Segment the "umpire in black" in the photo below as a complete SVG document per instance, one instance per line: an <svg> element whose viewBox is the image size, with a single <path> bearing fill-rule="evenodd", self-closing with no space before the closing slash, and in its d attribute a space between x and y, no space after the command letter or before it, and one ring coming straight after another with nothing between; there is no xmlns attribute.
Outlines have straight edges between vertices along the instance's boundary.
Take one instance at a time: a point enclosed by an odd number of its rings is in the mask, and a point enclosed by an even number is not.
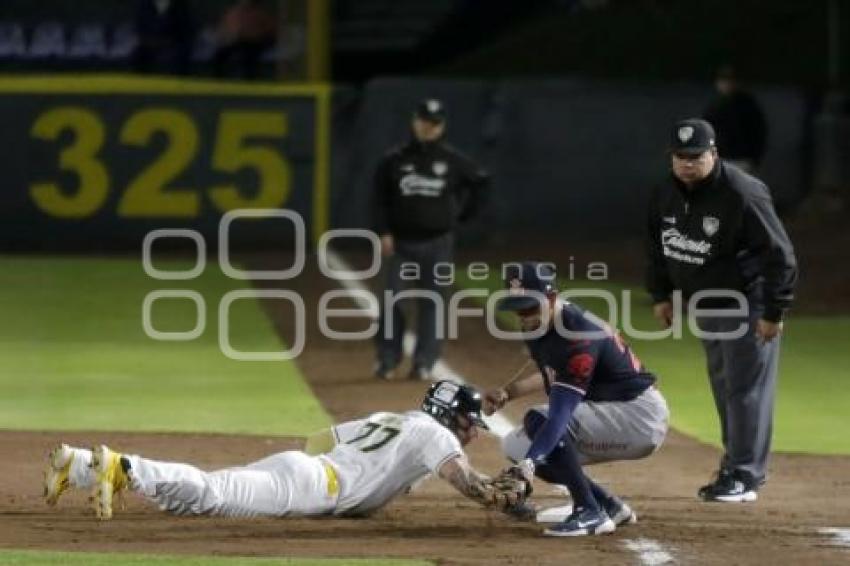
<svg viewBox="0 0 850 566"><path fill-rule="evenodd" d="M792 302L798 272L793 247L775 210L766 184L719 157L713 127L702 119L688 119L675 124L670 145L672 175L653 195L649 216L649 254L648 287L654 301L653 314L667 327L674 317L671 294L678 289L686 301L702 290L738 291L747 298L747 315L698 314L697 321L707 359L707 367L720 424L724 452L716 479L699 490L699 496L706 501L756 501L758 488L764 483L771 439L774 399L783 319ZM737 305L732 298L700 299L697 309L729 309ZM747 332L734 339L706 336L705 332L729 334L743 325Z"/></svg>
<svg viewBox="0 0 850 566"><path fill-rule="evenodd" d="M455 230L458 224L474 217L482 208L489 181L489 173L443 140L446 124L444 104L436 99L426 99L417 106L412 117L412 138L401 146L391 149L379 163L375 176L375 229L380 237L386 272L386 288L394 294L402 291L412 264L418 265L419 279L415 282L419 288L436 292L442 296L442 288L436 281L435 264L452 262ZM418 309L417 340L410 377L425 380L431 379L432 368L439 357L441 344L437 337L437 306L432 299L417 299ZM404 314L398 302L386 313L381 300L382 309L377 337L377 360L375 375L382 379L390 379L402 356L402 341L405 330Z"/></svg>

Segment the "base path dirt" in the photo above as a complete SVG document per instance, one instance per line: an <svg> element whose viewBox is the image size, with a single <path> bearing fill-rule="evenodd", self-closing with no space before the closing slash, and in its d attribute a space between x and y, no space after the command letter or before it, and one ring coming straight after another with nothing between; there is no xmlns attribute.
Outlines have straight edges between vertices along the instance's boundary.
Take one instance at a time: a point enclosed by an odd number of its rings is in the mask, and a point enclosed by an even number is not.
<svg viewBox="0 0 850 566"><path fill-rule="evenodd" d="M609 536L574 539L542 538L539 525L515 523L496 513L488 513L459 496L439 480L429 480L410 496L404 496L369 519L332 519L241 520L169 517L133 494L111 522L97 523L86 505L85 494L71 494L52 510L41 501L41 472L48 449L60 440L84 446L102 442L121 450L159 459L186 461L210 469L248 462L273 452L300 447L299 439L176 434L17 432L0 432L0 547L41 549L261 556L407 557L432 559L447 564L641 564L638 553L630 548L655 542L679 564L837 564L850 562L850 550L831 545L817 530L826 527L850 527L850 458L777 454L773 457L769 481L756 504L707 504L696 501L695 490L708 479L718 460L717 450L672 432L660 452L645 460L595 466L589 473L633 504L641 520ZM380 383L371 376L372 344L331 341L320 336L313 319L308 325L307 346L298 363L318 398L338 421L377 410L406 410L417 406L428 384L402 379ZM463 322L460 339L446 345L445 359L454 369L482 388L504 381L524 360L520 346L498 342L482 331L480 319ZM288 287L301 292L311 314L321 292L337 287L308 263L307 272ZM482 437L469 448L474 466L491 473L504 466L496 438ZM271 302L264 305L284 338L292 333L291 318L282 306ZM535 498L543 504L560 504L564 499L539 481ZM515 423L521 418L523 407L511 407L507 414ZM337 324L337 329L357 327L356 320Z"/></svg>

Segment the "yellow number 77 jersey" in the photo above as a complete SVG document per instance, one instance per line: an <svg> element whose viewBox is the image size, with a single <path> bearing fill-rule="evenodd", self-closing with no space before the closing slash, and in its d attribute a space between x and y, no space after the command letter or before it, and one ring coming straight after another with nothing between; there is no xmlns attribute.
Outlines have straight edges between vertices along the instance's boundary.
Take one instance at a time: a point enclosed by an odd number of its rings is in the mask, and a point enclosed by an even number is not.
<svg viewBox="0 0 850 566"><path fill-rule="evenodd" d="M323 456L337 469L340 485L340 494L334 514L364 514L381 507L427 474L438 471L441 465L452 458L463 454L459 441L452 432L424 413L416 410L402 414L382 412L373 414L365 419L346 422L332 427L337 445L328 453Z"/></svg>

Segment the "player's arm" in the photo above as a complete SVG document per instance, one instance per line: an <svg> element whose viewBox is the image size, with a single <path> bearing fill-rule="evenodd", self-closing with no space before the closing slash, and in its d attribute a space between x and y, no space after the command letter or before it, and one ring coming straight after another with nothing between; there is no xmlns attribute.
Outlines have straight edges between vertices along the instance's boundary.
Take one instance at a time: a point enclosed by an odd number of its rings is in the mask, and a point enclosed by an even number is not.
<svg viewBox="0 0 850 566"><path fill-rule="evenodd" d="M549 396L549 413L545 423L535 437L526 455L526 460L530 460L535 466L546 462L546 458L564 437L567 432L569 423L576 408L585 394L577 388L557 382L553 386Z"/></svg>
<svg viewBox="0 0 850 566"><path fill-rule="evenodd" d="M451 484L455 489L465 496L485 506L492 506L495 502L492 487L487 484L488 478L473 469L464 455L457 455L443 463L438 470L438 476Z"/></svg>
<svg viewBox="0 0 850 566"><path fill-rule="evenodd" d="M508 382L499 388L486 393L484 398L483 411L485 415L490 415L499 410L510 401L544 390L544 386L543 377L539 371L528 375L518 375Z"/></svg>

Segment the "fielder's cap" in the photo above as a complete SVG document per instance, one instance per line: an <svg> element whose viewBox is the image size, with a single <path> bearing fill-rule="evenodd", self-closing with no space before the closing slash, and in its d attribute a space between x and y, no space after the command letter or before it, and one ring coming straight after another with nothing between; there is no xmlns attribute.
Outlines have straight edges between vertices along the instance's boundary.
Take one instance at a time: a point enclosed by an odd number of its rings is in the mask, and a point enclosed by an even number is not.
<svg viewBox="0 0 850 566"><path fill-rule="evenodd" d="M677 122L671 133L670 151L674 153L681 153L691 155L698 155L715 147L716 143L716 137L715 132L710 123L703 119L688 119Z"/></svg>
<svg viewBox="0 0 850 566"><path fill-rule="evenodd" d="M555 291L555 272L550 263L524 262L518 265L514 264L507 266L505 274L505 283L509 293L498 302L498 311L519 311L534 308L540 305L539 294L529 294L529 291L546 294Z"/></svg>
<svg viewBox="0 0 850 566"><path fill-rule="evenodd" d="M443 103L441 100L434 98L430 98L421 101L417 106L414 115L420 119L436 123L441 123L445 121L445 108Z"/></svg>

